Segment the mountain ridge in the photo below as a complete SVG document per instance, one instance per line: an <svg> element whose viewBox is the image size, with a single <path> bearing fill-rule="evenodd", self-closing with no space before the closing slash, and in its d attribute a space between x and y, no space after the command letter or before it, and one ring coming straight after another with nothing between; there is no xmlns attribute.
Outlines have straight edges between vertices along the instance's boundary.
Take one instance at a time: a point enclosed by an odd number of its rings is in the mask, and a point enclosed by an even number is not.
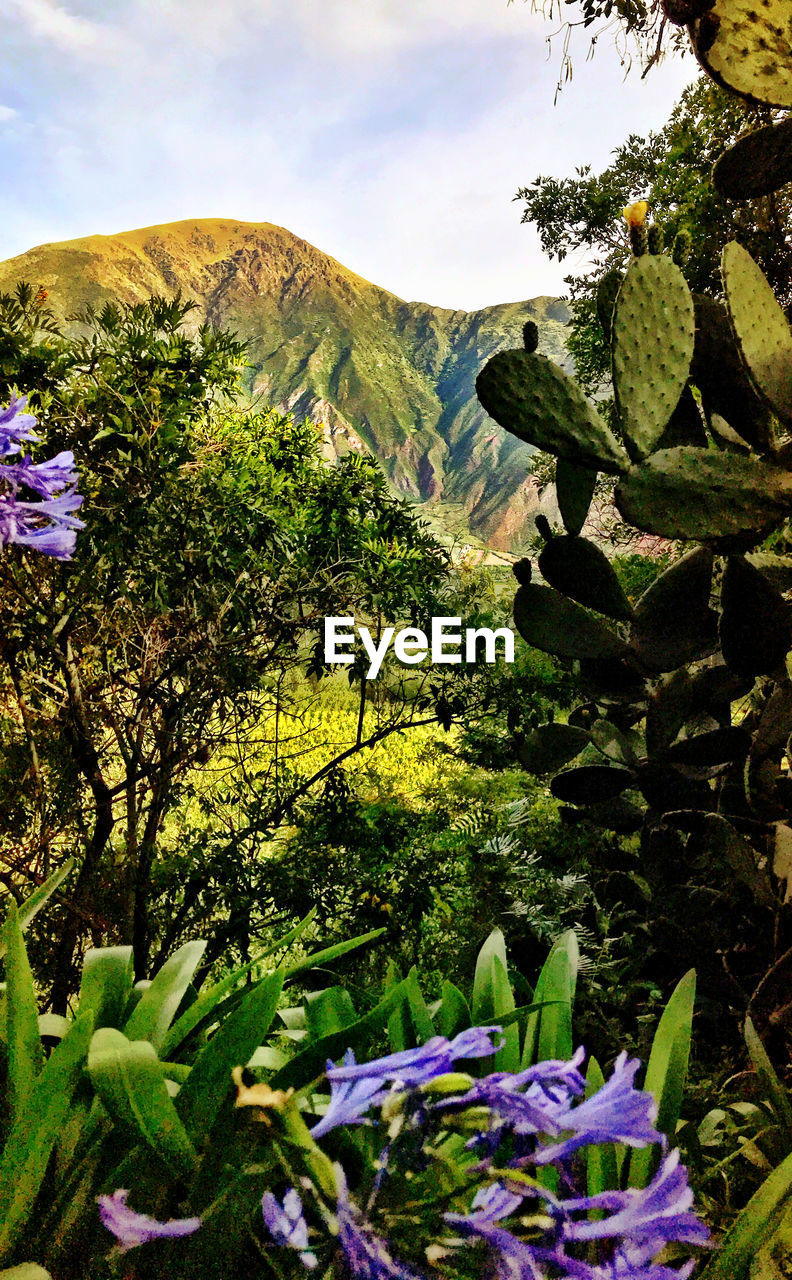
<svg viewBox="0 0 792 1280"><path fill-rule="evenodd" d="M565 362L563 331L568 314L564 302L546 296L467 312L407 301L372 283L288 230L269 223L245 223L232 219L190 219L130 231L43 244L0 264L0 290L7 291L22 278L47 289L54 312L61 317L111 299L135 303L155 292L197 301L191 322L229 326L248 342L250 366L244 384L248 394L323 424L326 457L341 456L350 449L369 449L383 466L392 487L431 514L454 509L463 532L502 553L517 550L539 505L538 493L528 474L531 448L501 430L478 406L473 382L480 367L495 351L521 344L521 328L528 317L540 322L540 351Z"/></svg>

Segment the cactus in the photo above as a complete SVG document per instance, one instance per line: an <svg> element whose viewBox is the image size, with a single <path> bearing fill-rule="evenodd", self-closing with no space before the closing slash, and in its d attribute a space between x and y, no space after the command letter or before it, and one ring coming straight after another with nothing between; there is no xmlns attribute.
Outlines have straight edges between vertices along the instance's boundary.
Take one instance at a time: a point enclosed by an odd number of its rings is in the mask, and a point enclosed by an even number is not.
<svg viewBox="0 0 792 1280"><path fill-rule="evenodd" d="M778 123L766 125L745 135L720 156L713 169L713 183L722 196L739 201L761 198L772 193L792 180L792 119L788 118Z"/></svg>
<svg viewBox="0 0 792 1280"><path fill-rule="evenodd" d="M573 663L585 700L569 714L569 724L541 726L521 745L522 764L548 776L564 822L590 821L616 832L640 832L647 877L673 889L686 912L690 903L673 878L699 865L708 892L728 878L752 894L753 929L761 912L779 911L769 874L776 823L792 823L792 562L786 533L778 555L761 543L792 517L792 444L781 433L792 432L792 332L761 271L739 244L727 245L721 262L727 306L703 294L692 298L680 270L691 240L683 230L666 256L656 226L647 231L645 201L624 210L635 256L624 275L614 268L600 280L596 312L613 352L613 377L620 443L572 381L536 353L508 351L488 362L476 383L482 405L509 431L557 455L556 489L566 535L552 537L545 521L539 568L548 585L533 583L527 560L516 564L515 624L527 643ZM663 0L665 12L686 16L699 59L719 79L747 96L792 106L792 2L784 0ZM623 519L638 530L691 544L633 605L626 600L604 551L581 536L599 471L616 476L615 503ZM736 199L755 198L792 179L792 119L745 136L719 161L714 174L722 192Z"/></svg>
<svg viewBox="0 0 792 1280"><path fill-rule="evenodd" d="M522 636L533 647L565 657L603 659L623 656L627 651L627 647L620 637L599 619L593 617L583 608L550 587L532 583L518 587L513 608L515 625Z"/></svg>
<svg viewBox="0 0 792 1280"><path fill-rule="evenodd" d="M668 257L647 255L631 264L618 295L613 320L613 369L614 387L622 431L628 451L634 460L645 457L656 447L685 387L693 354L695 329L693 300L682 273Z"/></svg>
<svg viewBox="0 0 792 1280"><path fill-rule="evenodd" d="M781 108L792 107L792 13L787 0L715 0L707 10L691 23L689 30L694 51L704 70L719 84L750 100Z"/></svg>
<svg viewBox="0 0 792 1280"><path fill-rule="evenodd" d="M747 375L739 347L734 336L727 309L723 304L703 294L695 294L694 299L696 328L693 358L690 371L691 380L701 393L702 407L709 420L716 414L725 419L741 438L760 452L770 451L773 443L772 421L770 412L755 391Z"/></svg>
<svg viewBox="0 0 792 1280"><path fill-rule="evenodd" d="M723 250L721 268L731 321L753 384L775 413L792 423L792 334L785 315L764 275L747 251L735 242L730 242Z"/></svg>
<svg viewBox="0 0 792 1280"><path fill-rule="evenodd" d="M538 567L546 582L577 602L617 620L629 621L632 616L632 609L622 589L616 574L604 553L593 543L578 536L551 537L539 556Z"/></svg>
<svg viewBox="0 0 792 1280"><path fill-rule="evenodd" d="M664 235L662 227L655 222L648 228L647 247L650 255L657 256L663 253L664 245Z"/></svg>
<svg viewBox="0 0 792 1280"><path fill-rule="evenodd" d="M612 335L612 324L616 300L624 278L623 272L616 268L612 268L600 280L596 296L596 304L597 314L605 337L610 343Z"/></svg>
<svg viewBox="0 0 792 1280"><path fill-rule="evenodd" d="M628 459L615 437L574 381L545 356L514 349L497 354L486 364L476 380L478 398L485 409L499 424L521 439L553 454L610 473L618 474L628 466Z"/></svg>
<svg viewBox="0 0 792 1280"><path fill-rule="evenodd" d="M556 465L555 482L556 496L564 527L569 535L579 535L586 521L597 480L597 472L590 468L576 465L563 458L559 458Z"/></svg>
<svg viewBox="0 0 792 1280"><path fill-rule="evenodd" d="M792 472L754 458L682 446L657 452L640 465L633 467L617 486L615 498L617 508L624 519L644 530L670 539L707 540L739 537L746 547L754 546L792 513Z"/></svg>

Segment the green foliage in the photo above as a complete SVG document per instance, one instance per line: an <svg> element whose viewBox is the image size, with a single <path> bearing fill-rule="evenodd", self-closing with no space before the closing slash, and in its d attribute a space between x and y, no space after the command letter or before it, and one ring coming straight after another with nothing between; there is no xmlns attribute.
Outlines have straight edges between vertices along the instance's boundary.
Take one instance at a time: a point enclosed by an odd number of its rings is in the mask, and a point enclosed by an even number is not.
<svg viewBox="0 0 792 1280"><path fill-rule="evenodd" d="M601 567L597 548L579 536L546 539L538 564L550 586L528 581L529 570L521 566L514 606L515 625L530 645L578 662L579 679L590 700L569 716L574 731L564 736L548 725L548 762L559 752L551 791L568 806L569 818L627 830L643 806L642 855L651 895L664 883L668 895L666 921L652 921L652 934L677 938L677 964L700 951L701 938L682 943L686 924L701 916L696 901L707 882L718 897L720 918L711 935L727 934L728 873L751 890L751 961L743 952L740 981L753 990L787 946L782 890L768 875L779 830L788 831L792 786L786 744L792 729L792 689L785 664L792 639L787 580L767 553L755 562L745 557L769 535L784 528L792 511L792 478L781 434L788 427L791 336L786 316L762 270L742 245L729 242L721 255L727 319L712 296L693 295L678 267L660 253L634 257L618 286L614 265L599 286L601 330L613 351L614 432L634 461L620 464L614 502L623 519L640 532L703 545L677 557L622 615L613 609L611 574ZM577 413L574 433L557 424L574 400L565 383L554 396L548 373L518 351L492 359L477 380L483 405L509 430L569 464L589 467L600 446L600 418L579 445L575 433L586 431L584 413ZM630 188L615 189L633 163L624 152L604 188L586 173L553 191L539 181L526 196L546 218L546 247L558 254L605 229ZM702 114L721 110L724 98L703 88L692 92L662 141L666 147ZM699 287L709 276L713 247L695 237L687 275ZM674 868L685 864L689 903L675 918ZM748 17L723 0L724 30ZM661 160L659 141L652 172L681 160L672 147ZM528 760L541 760L543 741L536 733L528 744ZM727 111L720 125L728 132L736 118ZM575 201L582 225L571 231ZM556 213L540 203L558 196ZM599 613L629 624L614 628ZM579 729L588 733L588 744L580 747Z"/></svg>

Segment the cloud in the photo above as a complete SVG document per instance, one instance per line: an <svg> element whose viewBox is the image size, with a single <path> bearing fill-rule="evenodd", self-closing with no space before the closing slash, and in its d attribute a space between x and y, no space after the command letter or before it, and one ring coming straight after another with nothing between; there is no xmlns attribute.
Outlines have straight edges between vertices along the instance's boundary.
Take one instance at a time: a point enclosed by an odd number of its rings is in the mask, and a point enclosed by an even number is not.
<svg viewBox="0 0 792 1280"><path fill-rule="evenodd" d="M19 117L19 112L14 108L0 104L0 124L6 123L16 119Z"/></svg>
<svg viewBox="0 0 792 1280"><path fill-rule="evenodd" d="M4 56L19 56L19 70L8 111L19 110L20 124L0 130L0 162L19 179L7 198L0 234L0 258L21 252L34 244L188 218L223 217L281 224L370 279L404 297L465 309L561 289L566 270L544 260L512 197L516 188L540 173L565 174L584 162L601 166L629 131L642 132L661 123L688 74L659 69L643 84L634 76L624 86L616 54L604 47L591 64L582 58L556 109L552 108L558 59L546 60L544 33L525 5L494 0L227 0L221 5L204 0L70 0L68 9L52 0L0 0L0 13L14 9L14 37Z"/></svg>
<svg viewBox="0 0 792 1280"><path fill-rule="evenodd" d="M82 56L108 55L117 47L117 38L112 28L77 15L52 0L5 0L4 7L24 25L34 40L52 44L61 51Z"/></svg>

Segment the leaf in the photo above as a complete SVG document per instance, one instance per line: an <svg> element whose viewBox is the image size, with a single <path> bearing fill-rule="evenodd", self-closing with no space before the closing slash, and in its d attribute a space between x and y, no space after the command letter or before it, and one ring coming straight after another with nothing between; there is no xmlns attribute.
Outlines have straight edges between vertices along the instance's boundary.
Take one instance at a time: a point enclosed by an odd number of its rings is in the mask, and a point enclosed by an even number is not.
<svg viewBox="0 0 792 1280"><path fill-rule="evenodd" d="M559 367L542 355L515 349L498 353L489 360L476 379L476 393L485 411L503 427L520 439L574 463L617 475L627 467L628 459L617 439L575 382Z"/></svg>
<svg viewBox="0 0 792 1280"><path fill-rule="evenodd" d="M165 1081L162 1063L158 1060L154 1046L148 1040L132 1041L115 1028L101 1028L95 1032L90 1045L87 1067L94 1089L109 1113L118 1124L129 1130L135 1141L143 1142L176 1176L188 1176L193 1170L198 1158L170 1097Z"/></svg>
<svg viewBox="0 0 792 1280"><path fill-rule="evenodd" d="M692 21L689 30L695 54L707 73L720 84L751 100L779 107L792 107L792 34L789 23L788 0L765 0L758 6L751 0L713 0L702 16Z"/></svg>
<svg viewBox="0 0 792 1280"><path fill-rule="evenodd" d="M696 971L690 969L678 983L663 1012L653 1042L647 1067L644 1090L653 1094L658 1108L656 1127L673 1141L682 1103L688 1066L696 985ZM652 1177L657 1160L657 1154L653 1146L632 1151L629 1168L629 1185L638 1188L645 1187Z"/></svg>
<svg viewBox="0 0 792 1280"><path fill-rule="evenodd" d="M24 932L35 916L68 877L74 866L74 859L68 859L47 881L36 889L18 908L18 921L20 929ZM0 960L6 955L6 942L0 937Z"/></svg>
<svg viewBox="0 0 792 1280"><path fill-rule="evenodd" d="M552 537L544 547L538 559L539 570L548 584L577 602L617 620L629 621L632 615L632 608L607 557L596 544L578 536Z"/></svg>
<svg viewBox="0 0 792 1280"><path fill-rule="evenodd" d="M642 458L656 448L677 405L687 381L694 345L694 308L691 294L681 270L668 256L647 254L633 260L628 269L617 298L613 321L613 379L616 402L628 451L634 459Z"/></svg>
<svg viewBox="0 0 792 1280"><path fill-rule="evenodd" d="M270 1080L271 1086L278 1089L301 1088L324 1074L327 1060L339 1061L348 1048L355 1049L360 1043L367 1044L372 1035L387 1026L390 1015L399 1004L407 998L407 979L404 979L389 991L385 997L370 1011L349 1028L332 1034L312 1043L298 1054Z"/></svg>
<svg viewBox="0 0 792 1280"><path fill-rule="evenodd" d="M528 1017L521 1065L524 1069L535 1062L551 1059L567 1060L573 1055L572 1032L572 1015L579 962L579 949L575 930L568 930L555 941L541 970L534 993L534 1002L551 1001L556 1002Z"/></svg>
<svg viewBox="0 0 792 1280"><path fill-rule="evenodd" d="M785 883L783 902L786 906L792 899L792 829L787 824L779 822L774 824L774 850L773 873L777 878Z"/></svg>
<svg viewBox="0 0 792 1280"><path fill-rule="evenodd" d="M761 269L746 250L735 242L731 242L722 249L721 270L732 325L740 346L753 385L775 413L788 421L792 421L792 336L786 316Z"/></svg>
<svg viewBox="0 0 792 1280"><path fill-rule="evenodd" d="M436 1018L439 1033L450 1040L461 1031L472 1026L472 1015L464 995L451 981L445 980L442 987L442 999Z"/></svg>
<svg viewBox="0 0 792 1280"><path fill-rule="evenodd" d="M272 1024L283 987L284 971L280 969L268 975L247 994L237 1009L224 1020L197 1056L189 1076L177 1096L176 1108L189 1135L195 1140L209 1132L220 1108L232 1088L231 1072L235 1066L244 1066L263 1042Z"/></svg>
<svg viewBox="0 0 792 1280"><path fill-rule="evenodd" d="M80 1077L93 1028L93 1018L90 1013L77 1019L68 1034L52 1052L37 1080L29 1109L16 1120L8 1136L0 1162L0 1261L4 1258L30 1216L47 1169L51 1153L68 1114L72 1096Z"/></svg>
<svg viewBox="0 0 792 1280"><path fill-rule="evenodd" d="M606 1191L619 1189L616 1156L614 1144L600 1144L585 1147L587 1191L587 1196L594 1196ZM586 1076L586 1098L590 1097L605 1085L604 1076L597 1060L592 1055L588 1062ZM604 1211L598 1211L602 1217Z"/></svg>
<svg viewBox="0 0 792 1280"><path fill-rule="evenodd" d="M82 1013L90 1009L95 1013L95 1026L117 1026L122 1020L133 985L132 948L128 946L117 947L91 948L86 952L83 963L78 1007Z"/></svg>
<svg viewBox="0 0 792 1280"><path fill-rule="evenodd" d="M504 936L500 929L495 929L489 935L478 954L475 971L471 1007L474 1026L500 1025L499 1017L516 1009L511 985L508 978L508 966ZM491 1069L497 1071L517 1071L519 1067L519 1030L515 1024L505 1029L503 1045L493 1057Z"/></svg>
<svg viewBox="0 0 792 1280"><path fill-rule="evenodd" d="M735 763L746 758L750 748L750 735L742 728L737 725L713 730L684 739L669 748L665 757L669 762L688 767L708 768Z"/></svg>
<svg viewBox="0 0 792 1280"><path fill-rule="evenodd" d="M778 1077L750 1018L747 1016L744 1030L746 1045L753 1065L765 1094L773 1109L779 1128L785 1154L789 1154L792 1143L792 1106L787 1089Z"/></svg>
<svg viewBox="0 0 792 1280"><path fill-rule="evenodd" d="M8 1069L8 1089L11 1124L24 1119L30 1111L38 1077L44 1065L44 1054L39 1032L37 1000L31 971L18 918L16 905L12 900L3 930L3 938L6 956L6 1030Z"/></svg>
<svg viewBox="0 0 792 1280"><path fill-rule="evenodd" d="M792 629L789 605L759 570L741 556L730 556L727 561L721 589L721 615L719 629L722 653L727 666L739 675L752 676L771 674L783 661L792 643Z"/></svg>
<svg viewBox="0 0 792 1280"><path fill-rule="evenodd" d="M535 776L552 773L576 757L589 743L589 734L584 729L554 721L539 727L528 735L519 749L518 755L522 767Z"/></svg>
<svg viewBox="0 0 792 1280"><path fill-rule="evenodd" d="M213 1019L220 1004L232 995L242 978L269 956L287 947L302 936L314 921L316 913L315 908L285 936L256 954L251 961L235 969L219 982L200 994L197 1000L187 1008L169 1030L161 1047L162 1057L169 1057L189 1034ZM292 966L286 973L291 977L320 958L316 956Z"/></svg>
<svg viewBox="0 0 792 1280"><path fill-rule="evenodd" d="M52 1280L51 1274L36 1264L28 1262L11 1268L0 1271L0 1280Z"/></svg>
<svg viewBox="0 0 792 1280"><path fill-rule="evenodd" d="M767 1237L772 1224L792 1194L792 1155L789 1155L764 1181L723 1237L717 1252L701 1273L700 1280L748 1280L750 1266Z"/></svg>
<svg viewBox="0 0 792 1280"><path fill-rule="evenodd" d="M184 945L162 966L145 991L123 1029L129 1039L148 1039L158 1049L162 1048L167 1032L201 959L206 946L206 942L196 941Z"/></svg>
<svg viewBox="0 0 792 1280"><path fill-rule="evenodd" d="M356 1021L357 1015L348 991L341 987L331 987L317 992L309 993L305 998L305 1004L307 1027L310 1038L315 1039L338 1030L342 1030Z"/></svg>
<svg viewBox="0 0 792 1280"><path fill-rule="evenodd" d="M566 657L598 659L620 657L628 652L627 647L620 637L599 619L591 616L586 610L550 587L530 583L517 588L513 608L515 625L527 643L543 651Z"/></svg>

